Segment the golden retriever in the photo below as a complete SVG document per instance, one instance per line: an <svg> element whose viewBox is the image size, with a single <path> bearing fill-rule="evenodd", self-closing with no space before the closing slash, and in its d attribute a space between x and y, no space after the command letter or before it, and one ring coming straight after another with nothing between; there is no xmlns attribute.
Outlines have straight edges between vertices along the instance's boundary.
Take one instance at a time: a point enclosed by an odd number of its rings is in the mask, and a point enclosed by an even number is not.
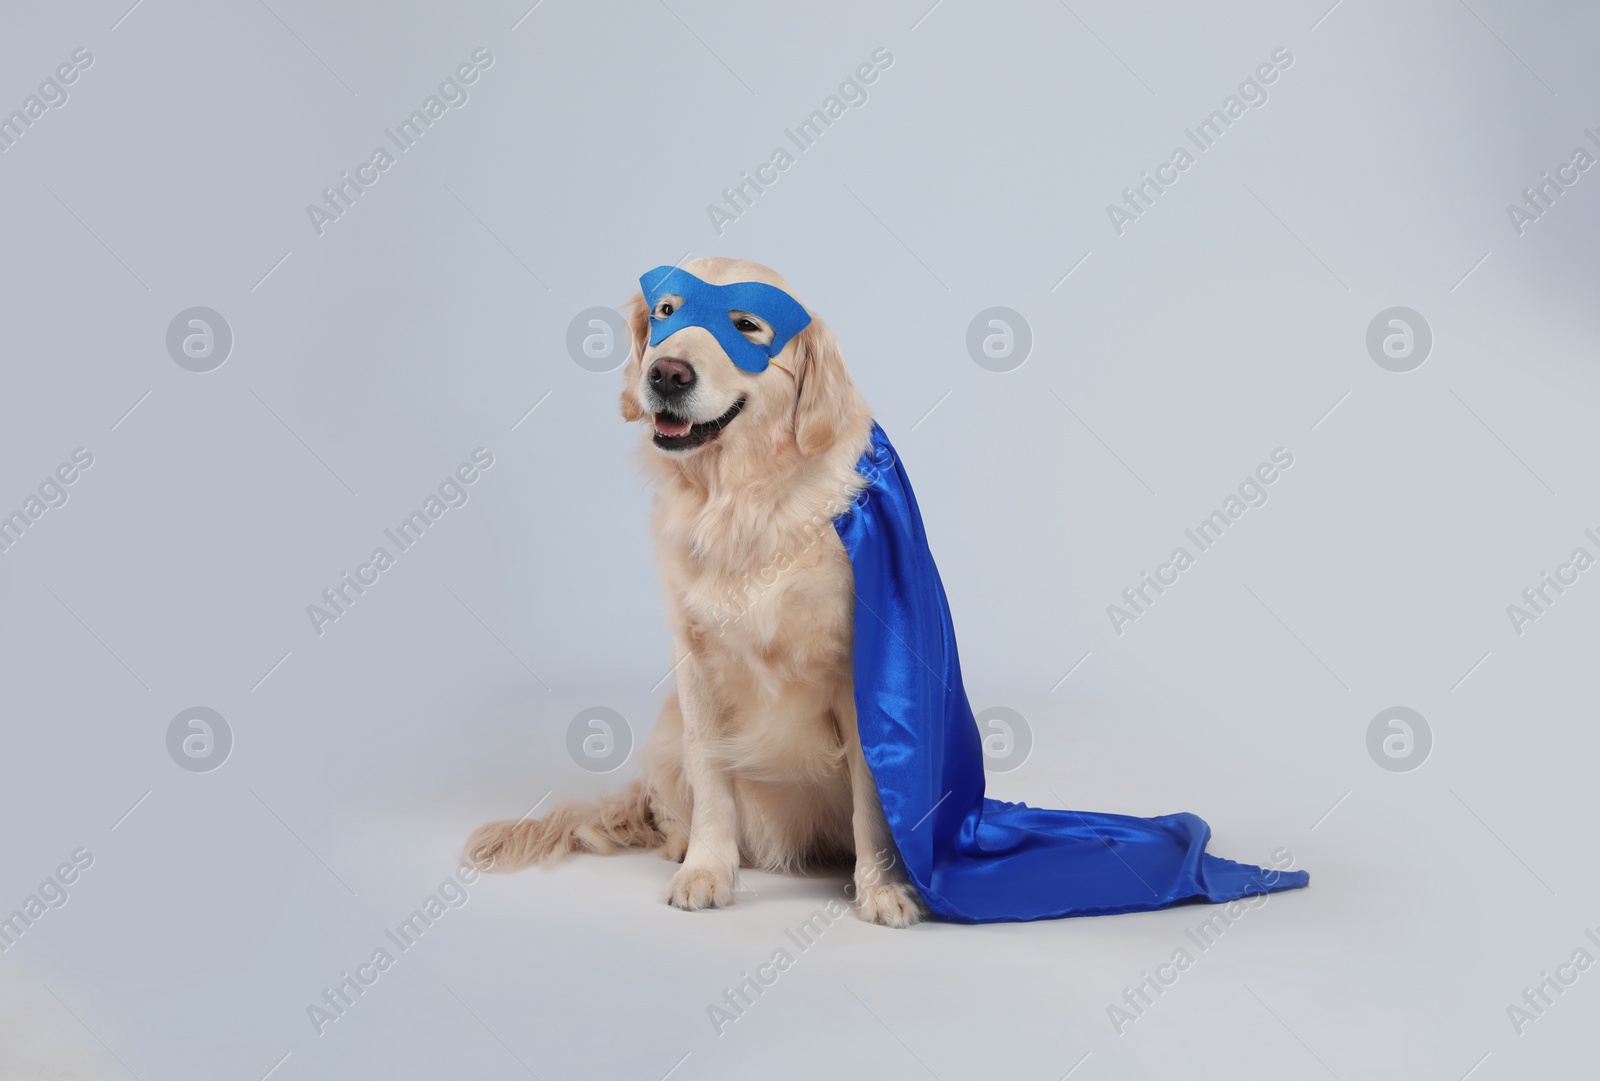
<svg viewBox="0 0 1600 1081"><path fill-rule="evenodd" d="M628 318L632 344L621 401L623 419L638 424L648 467L656 481L653 533L669 607L676 680L644 755L644 776L621 795L595 804L566 804L539 820L499 821L478 828L465 846L469 860L504 872L578 851L601 853L661 846L663 858L683 863L668 884L667 903L687 911L732 904L740 865L776 872L854 858L853 900L862 920L900 928L920 921L926 913L896 853L858 737L852 675L853 580L851 563L832 524L866 483L855 468L869 442L871 412L850 378L833 335L816 316L758 374L739 369L708 330L690 325L650 347L651 309L636 294ZM794 293L777 273L757 263L704 257L682 268L711 284L757 281ZM735 312L735 326L750 341L770 346L774 331L757 315Z"/></svg>

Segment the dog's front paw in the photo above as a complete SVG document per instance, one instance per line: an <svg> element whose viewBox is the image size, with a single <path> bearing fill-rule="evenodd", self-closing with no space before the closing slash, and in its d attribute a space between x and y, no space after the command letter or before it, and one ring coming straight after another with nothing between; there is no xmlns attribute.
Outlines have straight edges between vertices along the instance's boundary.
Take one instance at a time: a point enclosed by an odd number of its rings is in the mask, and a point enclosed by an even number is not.
<svg viewBox="0 0 1600 1081"><path fill-rule="evenodd" d="M669 886L668 903L677 908L687 911L723 907L733 903L733 882L731 873L721 868L701 868L684 866L674 875Z"/></svg>
<svg viewBox="0 0 1600 1081"><path fill-rule="evenodd" d="M881 882L860 889L856 912L859 918L867 922L898 928L904 928L920 922L925 918L920 900L914 888L908 883Z"/></svg>

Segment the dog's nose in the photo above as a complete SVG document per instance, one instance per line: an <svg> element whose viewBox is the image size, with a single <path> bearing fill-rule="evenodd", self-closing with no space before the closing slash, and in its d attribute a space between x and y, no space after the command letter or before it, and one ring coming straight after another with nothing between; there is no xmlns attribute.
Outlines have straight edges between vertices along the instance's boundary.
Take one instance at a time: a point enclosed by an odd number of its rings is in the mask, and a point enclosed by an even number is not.
<svg viewBox="0 0 1600 1081"><path fill-rule="evenodd" d="M671 357L659 357L650 365L647 376L650 387L664 398L671 398L688 392L693 386L696 380L695 371L688 363L680 359Z"/></svg>

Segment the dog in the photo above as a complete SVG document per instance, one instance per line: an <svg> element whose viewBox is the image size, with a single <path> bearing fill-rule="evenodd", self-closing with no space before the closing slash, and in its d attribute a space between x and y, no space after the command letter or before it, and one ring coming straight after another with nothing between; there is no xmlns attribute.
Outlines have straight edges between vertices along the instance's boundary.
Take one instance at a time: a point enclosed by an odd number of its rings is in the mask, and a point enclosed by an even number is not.
<svg viewBox="0 0 1600 1081"><path fill-rule="evenodd" d="M925 919L925 909L897 854L857 732L852 668L853 568L831 521L849 507L865 483L856 467L869 443L872 413L849 376L833 333L813 314L759 372L734 362L745 351L725 327L684 326L651 344L652 326L671 318L685 298L668 292L650 302L638 294L627 306L631 353L623 370L622 417L640 427L645 460L656 484L652 531L669 609L676 690L666 698L643 758L643 775L621 795L592 804L565 804L539 820L495 821L476 830L466 844L466 858L485 870L508 871L574 853L660 847L663 858L683 864L670 879L666 902L691 912L730 905L741 865L777 873L854 860L850 893L861 920L902 929ZM760 282L793 296L786 282L767 266L728 258L701 258L681 268L707 285ZM741 339L770 351L784 329L759 312L732 310L727 317Z"/></svg>

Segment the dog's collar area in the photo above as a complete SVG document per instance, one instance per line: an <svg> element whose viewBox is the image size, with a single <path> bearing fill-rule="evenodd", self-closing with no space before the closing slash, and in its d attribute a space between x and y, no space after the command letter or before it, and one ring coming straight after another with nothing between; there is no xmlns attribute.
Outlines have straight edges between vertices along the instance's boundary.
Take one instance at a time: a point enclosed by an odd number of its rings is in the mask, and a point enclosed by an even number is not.
<svg viewBox="0 0 1600 1081"><path fill-rule="evenodd" d="M695 325L709 332L736 366L750 373L762 373L793 337L809 325L812 319L801 304L783 290L765 283L749 281L717 286L675 266L660 266L641 276L639 283L644 300L651 312L649 344L654 347L679 331ZM735 326L730 314L736 311L752 313L767 323L773 331L773 340L765 345L750 341ZM663 295L681 297L681 304L665 317L656 319L654 313Z"/></svg>
<svg viewBox="0 0 1600 1081"><path fill-rule="evenodd" d="M670 451L688 450L711 442L736 418L746 403L746 398L740 397L724 414L710 421L689 424L686 429L670 434L661 430L661 418L665 417L681 423L681 419L665 412L654 414L652 420L654 426L653 443L659 449Z"/></svg>

